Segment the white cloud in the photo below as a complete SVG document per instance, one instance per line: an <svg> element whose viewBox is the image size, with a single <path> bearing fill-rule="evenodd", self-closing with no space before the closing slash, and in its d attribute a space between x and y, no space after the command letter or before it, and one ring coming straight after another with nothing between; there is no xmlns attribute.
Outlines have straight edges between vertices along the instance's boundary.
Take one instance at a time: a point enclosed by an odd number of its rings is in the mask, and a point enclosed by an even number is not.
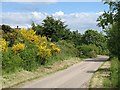
<svg viewBox="0 0 120 90"><path fill-rule="evenodd" d="M61 18L62 20L63 21L69 26L67 27L72 29L70 30L79 30L79 32L83 33L85 30L90 29L97 29L101 30L95 25L97 25L96 18L97 20L98 16L102 14L104 12L92 13L83 13L85 12L81 13L82 12L78 13L74 13L66 14L62 11L57 11L59 12L56 12L52 14L51 15L52 15L56 18ZM46 16L50 15L51 14L39 12L26 12L22 13L18 12L3 12L1 13L0 14L0 15L2 14L2 16L0 16L0 18L1 20L2 18L2 23L0 23L1 24L7 24L11 26L16 27L17 25L21 27L30 27L30 26L32 22L32 21L38 24L41 24L42 20L46 18Z"/></svg>
<svg viewBox="0 0 120 90"><path fill-rule="evenodd" d="M63 16L64 14L64 12L60 11L58 12L54 12L56 13L52 15L54 16Z"/></svg>

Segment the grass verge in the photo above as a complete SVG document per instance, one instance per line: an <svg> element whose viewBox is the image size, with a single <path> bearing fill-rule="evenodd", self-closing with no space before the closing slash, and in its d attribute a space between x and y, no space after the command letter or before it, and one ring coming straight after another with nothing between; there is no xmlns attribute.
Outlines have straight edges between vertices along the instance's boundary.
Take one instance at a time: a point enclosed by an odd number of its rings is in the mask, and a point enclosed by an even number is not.
<svg viewBox="0 0 120 90"><path fill-rule="evenodd" d="M106 61L106 62L102 64L92 77L90 81L89 82L89 88L103 88L105 84L106 85L109 85L110 83L108 76L109 78L110 76L110 70L111 62L110 61Z"/></svg>
<svg viewBox="0 0 120 90"><path fill-rule="evenodd" d="M25 83L35 79L44 77L49 74L55 73L57 71L65 69L69 67L69 66L73 66L72 65L81 61L80 58L69 58L71 59L67 59L63 61L58 61L52 64L50 64L43 66L40 67L36 70L32 72L23 70L20 70L20 71L13 74L11 74L3 75L2 83L3 87L2 85L3 88L14 87L18 87Z"/></svg>
<svg viewBox="0 0 120 90"><path fill-rule="evenodd" d="M118 66L119 64L119 60L115 57L113 58L112 58L108 61L107 61L101 65L101 66L95 73L91 79L89 83L89 87L92 88L118 88L119 87L119 83L117 82L120 82L119 75L120 74Z"/></svg>

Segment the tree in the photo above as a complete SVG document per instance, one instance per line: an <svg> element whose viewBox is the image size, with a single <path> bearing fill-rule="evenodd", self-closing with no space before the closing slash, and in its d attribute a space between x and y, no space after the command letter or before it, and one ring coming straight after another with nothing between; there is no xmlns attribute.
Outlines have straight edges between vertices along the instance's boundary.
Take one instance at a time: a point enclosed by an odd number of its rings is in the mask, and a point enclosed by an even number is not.
<svg viewBox="0 0 120 90"><path fill-rule="evenodd" d="M82 39L82 43L85 44L89 45L92 44L96 45L99 49L99 54L103 54L107 54L107 44L106 46L107 40L107 39L105 35L101 32L99 33L95 30L88 30L83 34ZM105 53L105 52L106 52L106 53Z"/></svg>
<svg viewBox="0 0 120 90"><path fill-rule="evenodd" d="M106 33L108 37L108 45L109 51L110 51L112 55L117 56L120 62L120 51L119 53L120 49L120 1L117 2L106 2L104 3L109 5L109 7L110 7L108 12L105 12L100 16L99 17L97 20L98 22L98 26L103 28Z"/></svg>
<svg viewBox="0 0 120 90"><path fill-rule="evenodd" d="M8 25L4 25L3 23L2 28L2 30L5 32L3 33L12 32L15 31Z"/></svg>
<svg viewBox="0 0 120 90"><path fill-rule="evenodd" d="M104 35L101 33L99 33L95 30L89 30L85 31L85 32L82 37L82 41L83 43L88 45L89 44L95 44L96 46L100 46L101 44L102 43L106 41L105 35Z"/></svg>
<svg viewBox="0 0 120 90"><path fill-rule="evenodd" d="M43 29L43 36L44 34L47 38L51 38L51 41L55 41L67 39L68 38L69 30L68 28L67 30L67 25L63 24L65 23L60 20L61 19L56 20L51 16L47 16L45 20L44 18L42 25Z"/></svg>
<svg viewBox="0 0 120 90"><path fill-rule="evenodd" d="M3 23L2 27L3 33L2 34L4 35L2 35L5 40L9 42L9 46L12 46L14 43L17 37L17 33L15 29L12 28L8 25L4 25Z"/></svg>
<svg viewBox="0 0 120 90"><path fill-rule="evenodd" d="M33 21L32 25L32 29L37 32L35 33L38 35L44 36L43 35L43 27L40 25L36 25Z"/></svg>
<svg viewBox="0 0 120 90"><path fill-rule="evenodd" d="M70 39L70 40L74 42L75 46L78 46L82 44L82 40L80 39L82 39L82 35L77 31L79 30L71 32Z"/></svg>

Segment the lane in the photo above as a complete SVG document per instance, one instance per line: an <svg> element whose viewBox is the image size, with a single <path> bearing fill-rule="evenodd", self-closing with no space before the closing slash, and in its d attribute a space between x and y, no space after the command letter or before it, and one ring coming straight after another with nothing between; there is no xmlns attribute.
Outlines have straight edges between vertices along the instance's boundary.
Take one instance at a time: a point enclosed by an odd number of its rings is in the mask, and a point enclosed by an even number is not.
<svg viewBox="0 0 120 90"><path fill-rule="evenodd" d="M25 85L22 87L20 88L78 88L85 87L83 88L87 87L87 84L89 80L92 76L93 74L106 59L107 61L108 57L106 56L98 56L97 58L87 59L84 60L86 61L83 61L70 67L66 69L55 73L44 78L37 80Z"/></svg>

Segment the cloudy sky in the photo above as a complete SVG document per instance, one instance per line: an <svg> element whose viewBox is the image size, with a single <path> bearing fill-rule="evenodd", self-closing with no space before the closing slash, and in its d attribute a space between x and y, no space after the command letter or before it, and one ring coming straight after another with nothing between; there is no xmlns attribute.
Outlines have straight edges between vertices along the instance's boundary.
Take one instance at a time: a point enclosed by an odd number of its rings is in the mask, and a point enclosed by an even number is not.
<svg viewBox="0 0 120 90"><path fill-rule="evenodd" d="M0 12L0 18L2 21L0 24L7 24L13 27L16 27L17 25L21 27L26 27L26 28L30 27L32 22L35 22L37 24L41 24L42 20L46 18L46 16L51 15L55 17L56 19L60 18L61 20L65 22L71 30L79 30L79 32L83 33L85 30L90 29L94 29L100 31L101 29L95 25L97 25L96 19L97 19L99 15L101 15L104 10L108 10L108 6L103 4L102 2L8 2L5 0L6 2L1 2L2 6L0 8L2 8L2 10ZM57 0L52 0L55 1Z"/></svg>

